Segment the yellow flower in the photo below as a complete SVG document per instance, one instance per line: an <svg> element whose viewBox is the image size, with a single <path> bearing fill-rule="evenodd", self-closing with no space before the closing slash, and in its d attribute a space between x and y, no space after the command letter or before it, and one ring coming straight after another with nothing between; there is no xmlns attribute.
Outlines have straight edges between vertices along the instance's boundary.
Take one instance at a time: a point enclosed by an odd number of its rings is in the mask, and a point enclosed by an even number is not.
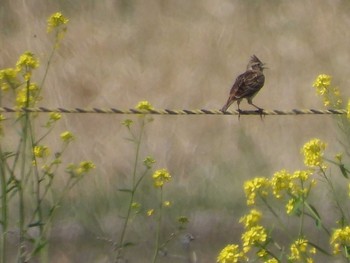
<svg viewBox="0 0 350 263"><path fill-rule="evenodd" d="M33 69L36 69L39 65L39 61L34 55L34 54L28 51L27 51L19 57L19 59L16 64L16 69L18 72L22 72L23 75L25 80L28 81L31 77L31 73Z"/></svg>
<svg viewBox="0 0 350 263"><path fill-rule="evenodd" d="M217 262L220 263L234 263L238 262L247 261L247 259L243 252L241 251L240 250L238 245L234 244L229 244L231 245L227 245L224 249L222 249L217 258Z"/></svg>
<svg viewBox="0 0 350 263"><path fill-rule="evenodd" d="M147 156L143 162L145 166L146 166L149 170L156 161L152 158L154 157L148 156Z"/></svg>
<svg viewBox="0 0 350 263"><path fill-rule="evenodd" d="M50 120L55 121L56 121L60 120L62 115L60 113L54 112L52 112L49 114Z"/></svg>
<svg viewBox="0 0 350 263"><path fill-rule="evenodd" d="M326 147L326 144L319 139L312 139L312 140L306 143L303 147L301 151L303 153L304 157L304 162L307 167L311 167L312 168L316 167L320 167L324 169L326 168L326 166L323 161L323 157L324 151Z"/></svg>
<svg viewBox="0 0 350 263"><path fill-rule="evenodd" d="M309 254L314 254L316 253L316 249L313 247L309 249L308 248L308 240L301 238L299 239L298 239L293 243L292 244L290 248L290 254L288 257L289 261L292 262L305 262L312 263L313 261Z"/></svg>
<svg viewBox="0 0 350 263"><path fill-rule="evenodd" d="M186 216L181 216L177 218L177 221L181 224L186 224L190 221L189 220Z"/></svg>
<svg viewBox="0 0 350 263"><path fill-rule="evenodd" d="M1 90L6 91L10 88L16 89L19 85L19 82L17 78L17 74L18 72L16 69L12 68L5 68L7 69L0 70L0 86Z"/></svg>
<svg viewBox="0 0 350 263"><path fill-rule="evenodd" d="M347 118L350 119L350 98L347 105Z"/></svg>
<svg viewBox="0 0 350 263"><path fill-rule="evenodd" d="M81 162L80 162L79 166L76 170L76 174L79 175L81 175L87 173L93 169L97 168L96 167L94 163L90 161L83 161Z"/></svg>
<svg viewBox="0 0 350 263"><path fill-rule="evenodd" d="M164 207L170 207L171 206L171 202L169 201L164 201L163 204Z"/></svg>
<svg viewBox="0 0 350 263"><path fill-rule="evenodd" d="M286 210L287 214L291 214L294 210L295 205L297 202L297 200L293 198L289 200L286 206Z"/></svg>
<svg viewBox="0 0 350 263"><path fill-rule="evenodd" d="M136 109L141 110L152 110L154 109L152 105L147 101L141 101L136 105Z"/></svg>
<svg viewBox="0 0 350 263"><path fill-rule="evenodd" d="M39 66L39 62L32 52L27 51L19 57L19 59L16 64L16 68L19 72L20 71L23 69L34 69L38 67Z"/></svg>
<svg viewBox="0 0 350 263"><path fill-rule="evenodd" d="M249 214L246 215L241 218L240 218L239 222L244 224L245 229L246 228L250 228L257 225L260 221L262 215L260 211L253 209L252 209Z"/></svg>
<svg viewBox="0 0 350 263"><path fill-rule="evenodd" d="M147 212L147 216L152 216L154 213L154 209L149 209Z"/></svg>
<svg viewBox="0 0 350 263"><path fill-rule="evenodd" d="M67 166L66 171L73 177L80 177L85 174L89 172L91 171L89 170L95 169L95 165L90 161L84 161L77 165L72 163Z"/></svg>
<svg viewBox="0 0 350 263"><path fill-rule="evenodd" d="M126 119L120 123L122 124L122 125L128 128L130 128L133 123L134 122L130 119Z"/></svg>
<svg viewBox="0 0 350 263"><path fill-rule="evenodd" d="M309 187L305 187L305 184L301 184L299 183L304 183L308 181L310 176L313 173L309 170L301 170L303 171L298 170L293 173L292 178L296 182L291 185L290 191L293 195L298 196L302 196L306 197L312 186L316 185L316 181L313 179L309 181ZM302 185L304 186L302 187L301 185Z"/></svg>
<svg viewBox="0 0 350 263"><path fill-rule="evenodd" d="M275 173L272 178L271 181L271 186L273 190L273 193L276 198L280 198L282 197L281 192L286 190L287 191L291 189L293 187L292 178L291 174L285 170L281 170L281 171Z"/></svg>
<svg viewBox="0 0 350 263"><path fill-rule="evenodd" d="M136 210L140 209L141 205L141 204L137 202L133 202L131 205L131 208Z"/></svg>
<svg viewBox="0 0 350 263"><path fill-rule="evenodd" d="M160 169L156 171L155 171L152 177L153 177L154 185L157 188L162 188L164 184L165 183L169 181L170 181L171 177L170 173L165 169Z"/></svg>
<svg viewBox="0 0 350 263"><path fill-rule="evenodd" d="M289 258L291 260L299 260L301 259L300 254L306 252L307 244L307 240L302 239L298 239L291 245L290 250L291 252Z"/></svg>
<svg viewBox="0 0 350 263"><path fill-rule="evenodd" d="M318 94L323 98L323 102L325 106L329 106L338 108L342 105L342 101L339 89L337 87L331 86L331 76L324 74L320 74L314 82L312 86L316 88L317 95Z"/></svg>
<svg viewBox="0 0 350 263"><path fill-rule="evenodd" d="M272 259L269 259L263 262L266 263L278 263L280 262L276 259L274 258L270 258Z"/></svg>
<svg viewBox="0 0 350 263"><path fill-rule="evenodd" d="M37 158L44 158L48 156L50 152L48 147L46 146L38 145L40 146L35 146L33 150L34 156Z"/></svg>
<svg viewBox="0 0 350 263"><path fill-rule="evenodd" d="M66 143L70 142L70 141L74 140L74 135L70 132L68 131L66 131L62 133L61 134L60 136L62 140Z"/></svg>
<svg viewBox="0 0 350 263"><path fill-rule="evenodd" d="M268 194L267 187L269 186L269 182L267 178L262 177L258 178L260 177L256 178L252 179L254 180L246 181L244 184L244 189L247 200L247 204L250 205L251 205L255 204L255 200L258 193L258 195L267 196Z"/></svg>
<svg viewBox="0 0 350 263"><path fill-rule="evenodd" d="M324 74L320 74L316 79L313 84L313 88L314 87L320 92L321 92L321 90L319 91L319 89L330 86L332 77L329 75ZM319 94L323 95L323 93L321 93Z"/></svg>
<svg viewBox="0 0 350 263"><path fill-rule="evenodd" d="M245 253L249 251L250 250L252 246L263 245L264 245L267 239L267 234L265 228L262 226L257 225L249 229L245 232L242 235L243 246L243 250Z"/></svg>
<svg viewBox="0 0 350 263"><path fill-rule="evenodd" d="M68 23L69 19L68 19L61 14L63 13L57 12L53 14L48 18L47 25L47 31L48 33L52 31L54 29L58 28L62 26L64 31L66 29L65 25Z"/></svg>
<svg viewBox="0 0 350 263"><path fill-rule="evenodd" d="M37 83L30 83L29 88L29 90L28 91L26 86L22 88L17 90L16 99L16 105L18 108L27 107L32 107L36 105L40 98L37 96L39 91L39 87L35 84Z"/></svg>
<svg viewBox="0 0 350 263"><path fill-rule="evenodd" d="M342 248L346 252L349 250L350 246L350 226L345 226L345 227L337 229L334 230L330 240L330 244L332 245L333 249L333 253L336 254L340 253Z"/></svg>

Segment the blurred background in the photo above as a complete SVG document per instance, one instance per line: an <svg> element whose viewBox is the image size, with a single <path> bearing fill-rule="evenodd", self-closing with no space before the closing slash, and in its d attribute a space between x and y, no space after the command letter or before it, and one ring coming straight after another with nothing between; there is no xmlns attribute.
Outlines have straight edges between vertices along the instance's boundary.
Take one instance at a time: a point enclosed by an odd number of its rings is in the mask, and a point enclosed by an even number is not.
<svg viewBox="0 0 350 263"><path fill-rule="evenodd" d="M243 0L147 0L74 0L41 1L0 0L0 68L13 67L22 52L30 50L40 58L41 66L35 73L38 80L43 75L53 39L46 31L46 19L53 13L59 11L69 18L68 31L52 62L40 106L69 108L73 107L132 108L141 100L147 100L157 109L220 109L226 101L229 91L237 75L244 72L250 56L254 54L267 64L265 85L253 102L264 109L324 108L311 84L320 73L332 75L334 85L339 87L345 99L349 96L350 2L345 0L303 0L287 1L267 0L263 1ZM327 141L329 158L343 149L338 143L339 134L332 116L267 116L262 119L256 116L209 116L154 116L154 121L147 126L141 150L141 158L151 154L156 160L155 168L168 168L174 180L166 187L166 198L174 203L165 219L163 239L171 233L174 219L181 214L189 217L188 230L195 238L190 247L196 253L198 262L214 262L219 251L228 243L239 242L242 227L237 221L247 210L243 189L243 182L258 176L271 176L274 172L284 168L289 170L304 169L300 149L305 142L315 137ZM127 117L137 122L137 116L82 114L65 114L56 135L51 136L50 143L54 145L60 132L69 129L78 138L69 151L69 161L92 160L97 166L94 174L84 179L71 193L59 211L52 233L51 262L111 262L112 248L106 240L118 240L127 197L116 190L129 185L135 149L126 139L127 131L120 123ZM128 236L138 244L127 251L130 262L144 262L152 253L154 225L150 219L141 216L133 222ZM138 199L146 208L154 206L153 189L144 187ZM184 255L181 238L173 242L169 254ZM160 257L159 262L186 262L179 256ZM252 109L245 101L241 103L241 109ZM320 193L319 200L327 199L327 193Z"/></svg>

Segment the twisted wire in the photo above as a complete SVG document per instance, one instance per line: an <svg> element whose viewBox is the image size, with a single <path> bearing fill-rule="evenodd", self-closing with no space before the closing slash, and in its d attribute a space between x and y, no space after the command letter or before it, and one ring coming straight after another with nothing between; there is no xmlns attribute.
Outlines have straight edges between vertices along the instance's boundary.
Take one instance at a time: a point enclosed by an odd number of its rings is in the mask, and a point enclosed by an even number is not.
<svg viewBox="0 0 350 263"><path fill-rule="evenodd" d="M69 108L71 109L63 108L48 108L44 107L24 108L4 107L0 107L0 113L50 113L52 112L57 113L78 114L76 113L95 114L141 114L164 115L261 115L261 112L257 111L243 111L239 112L235 110L224 112L218 109L157 109L147 110L129 109L107 108ZM316 115L347 114L347 110L343 109L328 109L324 110L316 109L293 109L289 110L264 110L262 115L310 115L314 114Z"/></svg>

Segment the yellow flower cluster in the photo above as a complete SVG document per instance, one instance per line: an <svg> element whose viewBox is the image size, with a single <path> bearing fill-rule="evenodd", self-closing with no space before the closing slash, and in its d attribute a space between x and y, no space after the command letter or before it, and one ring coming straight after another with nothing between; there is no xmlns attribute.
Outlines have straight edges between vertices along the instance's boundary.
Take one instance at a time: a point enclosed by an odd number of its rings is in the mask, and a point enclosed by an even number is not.
<svg viewBox="0 0 350 263"><path fill-rule="evenodd" d="M57 12L53 14L48 18L47 25L47 29L48 33L55 29L62 27L63 27L63 30L66 30L66 28L65 26L69 21L66 17L61 14L63 13Z"/></svg>
<svg viewBox="0 0 350 263"><path fill-rule="evenodd" d="M338 88L333 86L331 86L331 76L324 74L320 74L316 79L313 84L313 85L316 89L317 94L321 96L323 99L324 106L329 107L333 107L337 108L341 107L342 103L342 100L340 96L340 92Z"/></svg>
<svg viewBox="0 0 350 263"><path fill-rule="evenodd" d="M93 162L89 161L81 161L79 165L73 164L69 164L67 167L67 172L73 177L80 177L85 174L86 174L91 171L91 170L96 168L95 164Z"/></svg>
<svg viewBox="0 0 350 263"><path fill-rule="evenodd" d="M279 199L280 198L282 197L281 192L284 191L288 191L293 188L292 177L290 173L285 170L281 170L281 171L275 173L272 178L271 180L271 184L274 196Z"/></svg>
<svg viewBox="0 0 350 263"><path fill-rule="evenodd" d="M49 156L50 152L48 147L47 146L39 145L37 147L36 145L33 149L34 156L37 158L44 158Z"/></svg>
<svg viewBox="0 0 350 263"><path fill-rule="evenodd" d="M30 83L29 87L26 86L17 90L16 101L16 105L18 108L25 107L34 107L39 100L40 99L38 96L40 90L38 86L34 83Z"/></svg>
<svg viewBox="0 0 350 263"><path fill-rule="evenodd" d="M83 161L81 162L80 162L79 166L76 170L76 172L79 176L80 175L90 172L91 170L96 168L95 164L93 162L89 161Z"/></svg>
<svg viewBox="0 0 350 263"><path fill-rule="evenodd" d="M350 226L345 226L345 227L337 229L334 230L330 240L330 244L332 245L333 249L333 253L336 254L340 253L342 248L347 255L350 248Z"/></svg>
<svg viewBox="0 0 350 263"><path fill-rule="evenodd" d="M17 78L18 71L16 69L12 68L5 68L7 69L0 70L0 86L1 90L6 91L10 89L10 88L15 89L19 86L19 82Z"/></svg>
<svg viewBox="0 0 350 263"><path fill-rule="evenodd" d="M74 136L71 132L67 131L66 131L62 133L61 134L60 136L63 141L63 142L68 143L74 140Z"/></svg>
<svg viewBox="0 0 350 263"><path fill-rule="evenodd" d="M319 167L325 170L326 166L324 163L323 158L324 151L326 147L326 144L319 139L312 139L312 140L305 144L302 149L302 152L304 156L304 164L308 167L312 168Z"/></svg>
<svg viewBox="0 0 350 263"><path fill-rule="evenodd" d="M171 180L171 176L169 172L165 169L158 169L160 170L156 170L152 176L155 188L162 188L164 184L165 183Z"/></svg>
<svg viewBox="0 0 350 263"><path fill-rule="evenodd" d="M153 107L150 103L151 102L145 101L141 101L136 105L136 109L141 110L151 110L155 109Z"/></svg>
<svg viewBox="0 0 350 263"><path fill-rule="evenodd" d="M156 162L153 157L149 156L148 156L144 159L143 163L149 170L155 162Z"/></svg>
<svg viewBox="0 0 350 263"><path fill-rule="evenodd" d="M220 263L236 263L240 262L247 261L247 259L244 254L240 249L238 245L234 244L229 244L231 245L227 245L224 249L222 249L217 258L217 262Z"/></svg>
<svg viewBox="0 0 350 263"><path fill-rule="evenodd" d="M245 228L250 228L256 226L260 222L262 215L263 214L259 211L254 209L252 209L249 214L246 215L240 218L239 222L243 224Z"/></svg>
<svg viewBox="0 0 350 263"><path fill-rule="evenodd" d="M310 255L311 254L315 254L317 250L313 247L309 248L308 240L304 239L298 239L291 245L290 250L290 255L288 256L289 262L303 262L312 263L314 262Z"/></svg>
<svg viewBox="0 0 350 263"><path fill-rule="evenodd" d="M246 254L253 246L261 246L263 247L267 239L267 232L265 228L262 226L258 225L250 228L243 233L241 239L242 237L243 245L243 250Z"/></svg>
<svg viewBox="0 0 350 263"><path fill-rule="evenodd" d="M32 70L38 68L39 66L39 61L32 52L27 51L19 57L19 59L16 64L16 69L18 72L22 72L22 74L25 80L28 81L30 80L32 72Z"/></svg>
<svg viewBox="0 0 350 263"><path fill-rule="evenodd" d="M244 184L244 189L247 199L247 204L249 205L253 205L255 204L255 200L257 196L257 194L263 196L267 196L268 194L268 190L269 182L267 178L261 177L257 177L259 178L254 178L253 180L247 181Z"/></svg>

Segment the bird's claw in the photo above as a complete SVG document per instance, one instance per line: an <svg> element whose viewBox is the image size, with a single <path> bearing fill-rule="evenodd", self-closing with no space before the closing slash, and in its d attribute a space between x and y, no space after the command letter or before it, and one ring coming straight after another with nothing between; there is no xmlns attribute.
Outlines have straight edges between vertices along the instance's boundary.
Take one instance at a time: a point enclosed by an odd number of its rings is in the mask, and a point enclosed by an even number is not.
<svg viewBox="0 0 350 263"><path fill-rule="evenodd" d="M265 113L264 110L265 109L259 108L255 111L258 113L259 113L261 119L263 119L261 118L267 114Z"/></svg>
<svg viewBox="0 0 350 263"><path fill-rule="evenodd" d="M240 119L240 115L244 112L242 110L238 108L237 110L238 114L238 119Z"/></svg>

